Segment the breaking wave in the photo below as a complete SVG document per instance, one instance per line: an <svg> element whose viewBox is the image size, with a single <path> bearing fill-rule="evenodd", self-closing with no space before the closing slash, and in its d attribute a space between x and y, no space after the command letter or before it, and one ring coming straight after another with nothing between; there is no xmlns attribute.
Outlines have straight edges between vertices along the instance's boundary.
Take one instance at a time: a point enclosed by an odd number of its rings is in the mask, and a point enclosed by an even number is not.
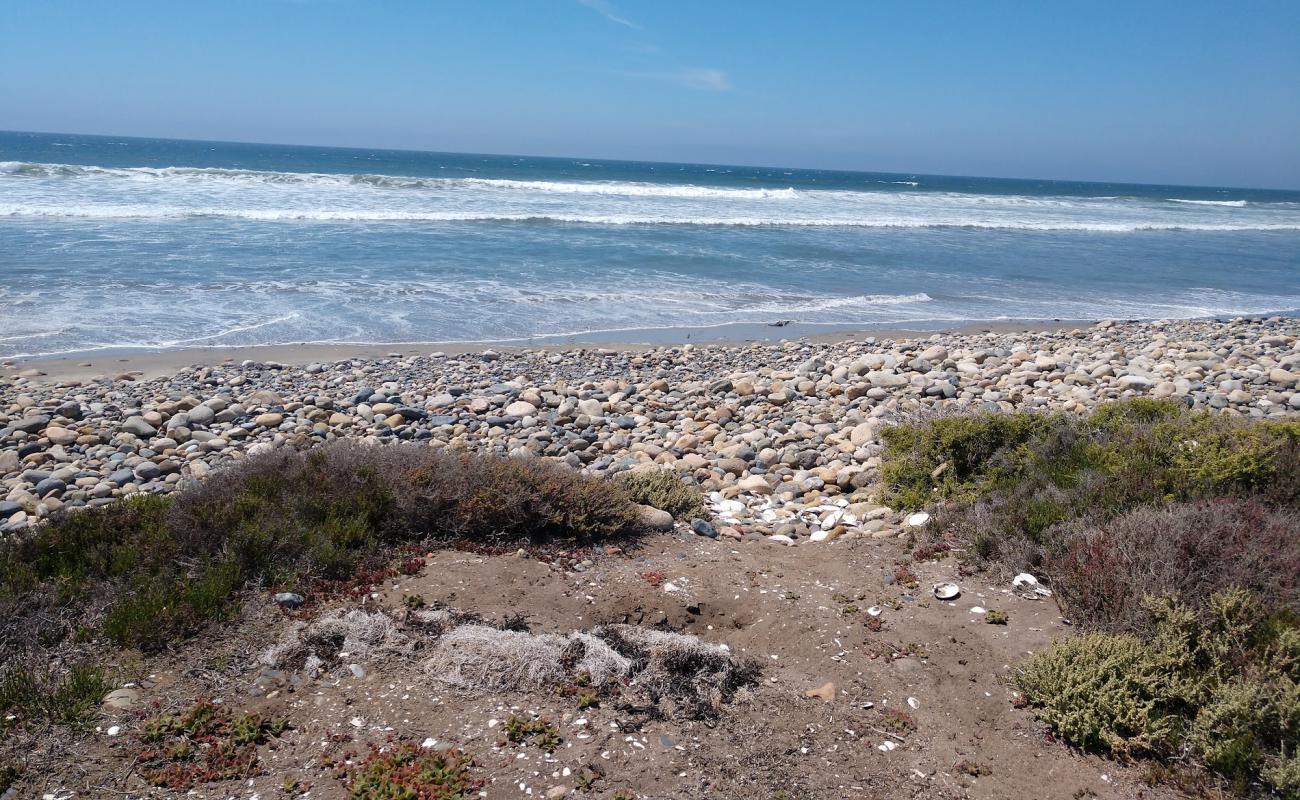
<svg viewBox="0 0 1300 800"><path fill-rule="evenodd" d="M1178 219L1118 221L1054 219L998 219L952 216L928 219L922 216L835 217L767 216L681 216L659 213L594 214L574 213L497 213L493 212L378 209L339 210L329 209L244 208L93 205L49 207L0 203L0 217L145 220L226 219L266 222L375 223L460 223L565 224L612 226L811 227L1060 231L1119 233L1147 231L1277 231L1300 230L1300 220L1280 222L1198 222Z"/></svg>

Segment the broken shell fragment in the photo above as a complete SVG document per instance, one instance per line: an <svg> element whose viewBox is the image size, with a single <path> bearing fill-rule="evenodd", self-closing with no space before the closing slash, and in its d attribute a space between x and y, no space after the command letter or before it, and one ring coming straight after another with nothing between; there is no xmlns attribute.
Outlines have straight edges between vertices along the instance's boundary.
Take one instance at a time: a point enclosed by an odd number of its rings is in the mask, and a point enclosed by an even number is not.
<svg viewBox="0 0 1300 800"><path fill-rule="evenodd" d="M933 592L936 598L943 600L951 600L957 598L960 594L960 588L954 583L939 583L934 586Z"/></svg>
<svg viewBox="0 0 1300 800"><path fill-rule="evenodd" d="M874 617L879 617L883 613L883 609L879 606L872 606L867 609L866 612L869 616Z"/></svg>
<svg viewBox="0 0 1300 800"><path fill-rule="evenodd" d="M804 696L808 698L819 698L826 702L830 702L834 700L836 692L836 688L834 682L829 682L817 688L808 690L804 692Z"/></svg>

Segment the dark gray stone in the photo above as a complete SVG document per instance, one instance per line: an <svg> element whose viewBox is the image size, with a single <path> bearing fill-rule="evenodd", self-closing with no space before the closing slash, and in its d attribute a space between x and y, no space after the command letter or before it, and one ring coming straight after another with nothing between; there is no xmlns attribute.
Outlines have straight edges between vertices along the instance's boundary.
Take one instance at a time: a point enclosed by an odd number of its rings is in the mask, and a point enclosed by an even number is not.
<svg viewBox="0 0 1300 800"><path fill-rule="evenodd" d="M48 415L39 415L35 416L25 417L8 422L8 427L16 431L32 434L38 432L48 425L51 419Z"/></svg>
<svg viewBox="0 0 1300 800"><path fill-rule="evenodd" d="M691 527L694 532L699 535L714 539L719 538L719 534L715 527L707 520L700 518L693 518L691 522Z"/></svg>
<svg viewBox="0 0 1300 800"><path fill-rule="evenodd" d="M35 491L38 496L43 498L50 494L56 493L60 493L66 488L67 484L62 480L51 477L43 480L36 484Z"/></svg>

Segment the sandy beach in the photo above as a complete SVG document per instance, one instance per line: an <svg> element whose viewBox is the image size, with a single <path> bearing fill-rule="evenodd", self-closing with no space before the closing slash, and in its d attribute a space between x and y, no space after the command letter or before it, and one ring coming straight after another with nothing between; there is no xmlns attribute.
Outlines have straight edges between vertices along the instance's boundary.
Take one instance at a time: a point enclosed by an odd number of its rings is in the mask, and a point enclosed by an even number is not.
<svg viewBox="0 0 1300 800"><path fill-rule="evenodd" d="M261 346L93 351L69 354L0 360L0 377L24 373L43 382L85 380L100 376L128 375L145 380L164 376L186 367L239 363L244 361L271 362L294 366L347 359L372 359L426 355L437 351L451 356L490 350L500 352L530 350L559 351L576 348L634 352L671 345L700 344L735 347L750 343L801 340L820 345L875 339L906 339L934 335L959 335L1060 330L1091 324L1087 321L1040 321L976 323L948 328L920 329L891 328L846 330L833 326L791 322L690 329L647 329L620 332L618 338L605 334L582 337L538 337L534 339L497 342L305 343Z"/></svg>

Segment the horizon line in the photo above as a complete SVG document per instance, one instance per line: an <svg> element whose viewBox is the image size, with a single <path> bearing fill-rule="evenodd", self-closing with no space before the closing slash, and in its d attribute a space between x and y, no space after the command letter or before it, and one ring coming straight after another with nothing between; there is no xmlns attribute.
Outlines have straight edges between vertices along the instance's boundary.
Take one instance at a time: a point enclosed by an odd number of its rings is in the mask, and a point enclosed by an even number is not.
<svg viewBox="0 0 1300 800"><path fill-rule="evenodd" d="M312 148L343 150L373 150L393 152L447 155L570 160L595 160L611 162L689 166L724 167L751 169L787 169L808 172L833 172L910 177L925 177L1083 184L1178 188L1183 189L1215 189L1258 192L1300 193L1300 186L1288 188L1238 186L1188 183L1150 183L1128 180L1109 180L988 175L951 174L927 172L905 172L766 164L747 164L701 161L667 161L652 159L614 158L591 156L555 155L426 149L410 147L388 147L215 139L74 132L0 129L0 133L48 136L83 136L101 138L135 139L149 141L172 141L217 144Z"/></svg>

